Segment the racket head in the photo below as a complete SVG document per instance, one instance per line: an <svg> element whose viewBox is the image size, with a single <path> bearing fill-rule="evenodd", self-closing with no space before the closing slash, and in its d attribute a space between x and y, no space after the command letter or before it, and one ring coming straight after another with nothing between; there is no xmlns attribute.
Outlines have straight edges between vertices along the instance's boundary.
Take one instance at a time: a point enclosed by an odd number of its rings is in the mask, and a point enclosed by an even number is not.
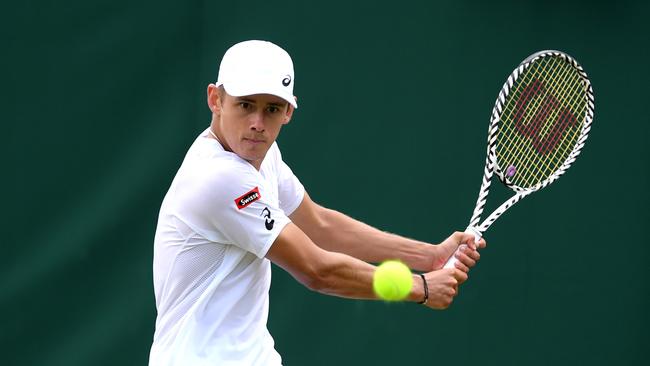
<svg viewBox="0 0 650 366"><path fill-rule="evenodd" d="M517 192L538 190L554 181L567 170L579 154L587 138L594 117L594 100L592 87L587 75L575 59L561 51L548 50L535 53L524 60L507 79L499 94L493 110L488 138L488 154L493 164L494 172L505 185Z"/></svg>

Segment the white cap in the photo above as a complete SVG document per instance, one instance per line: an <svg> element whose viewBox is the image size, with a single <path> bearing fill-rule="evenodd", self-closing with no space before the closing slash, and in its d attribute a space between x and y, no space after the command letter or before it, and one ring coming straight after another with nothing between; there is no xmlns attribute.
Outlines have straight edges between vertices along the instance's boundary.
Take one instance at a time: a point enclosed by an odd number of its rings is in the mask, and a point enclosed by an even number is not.
<svg viewBox="0 0 650 366"><path fill-rule="evenodd" d="M269 94L277 96L285 100L297 109L296 99L293 94L294 78L293 64L290 55L284 50L271 42L255 40L251 40L235 44L226 51L221 62L216 86L223 86L228 94L237 97L258 94Z"/></svg>

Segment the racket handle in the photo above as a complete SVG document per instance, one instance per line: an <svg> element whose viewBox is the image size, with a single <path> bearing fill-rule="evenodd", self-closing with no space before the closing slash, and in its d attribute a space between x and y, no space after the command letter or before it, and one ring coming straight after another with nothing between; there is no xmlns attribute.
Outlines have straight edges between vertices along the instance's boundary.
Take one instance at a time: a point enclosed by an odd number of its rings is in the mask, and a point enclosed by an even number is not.
<svg viewBox="0 0 650 366"><path fill-rule="evenodd" d="M465 244L461 244L453 254L451 255L446 263L443 267L444 268L455 268L455 265L458 260L455 255L461 250L468 246ZM471 226L470 226L466 228L465 233L472 234L473 234L475 239L475 243L478 243L482 236L481 232Z"/></svg>

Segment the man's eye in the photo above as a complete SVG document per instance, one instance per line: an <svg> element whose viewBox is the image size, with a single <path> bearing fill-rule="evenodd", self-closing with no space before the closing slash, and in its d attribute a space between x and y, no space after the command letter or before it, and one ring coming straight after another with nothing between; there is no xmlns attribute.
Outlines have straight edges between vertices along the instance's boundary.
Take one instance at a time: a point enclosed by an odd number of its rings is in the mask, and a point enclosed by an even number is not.
<svg viewBox="0 0 650 366"><path fill-rule="evenodd" d="M249 109L251 107L250 103L246 102L240 102L239 104L240 108L245 109Z"/></svg>
<svg viewBox="0 0 650 366"><path fill-rule="evenodd" d="M275 106L270 106L269 105L268 110L271 113L275 113L279 111L279 108Z"/></svg>

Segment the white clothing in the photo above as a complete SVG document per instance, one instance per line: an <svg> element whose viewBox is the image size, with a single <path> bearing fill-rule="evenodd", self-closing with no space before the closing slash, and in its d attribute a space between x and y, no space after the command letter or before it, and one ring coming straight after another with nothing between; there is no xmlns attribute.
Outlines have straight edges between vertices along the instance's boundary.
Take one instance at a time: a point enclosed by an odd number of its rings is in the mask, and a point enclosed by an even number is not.
<svg viewBox="0 0 650 366"><path fill-rule="evenodd" d="M208 137L207 129L198 137L190 148L162 203L154 243L154 286L157 311L156 329L150 355L150 366L195 365L281 365L281 357L274 348L274 341L266 327L271 276L270 260L263 258L281 231L290 221L288 216L301 204L305 189L282 159L276 142L270 148L258 171L250 164L233 153L224 150L218 141Z"/></svg>

